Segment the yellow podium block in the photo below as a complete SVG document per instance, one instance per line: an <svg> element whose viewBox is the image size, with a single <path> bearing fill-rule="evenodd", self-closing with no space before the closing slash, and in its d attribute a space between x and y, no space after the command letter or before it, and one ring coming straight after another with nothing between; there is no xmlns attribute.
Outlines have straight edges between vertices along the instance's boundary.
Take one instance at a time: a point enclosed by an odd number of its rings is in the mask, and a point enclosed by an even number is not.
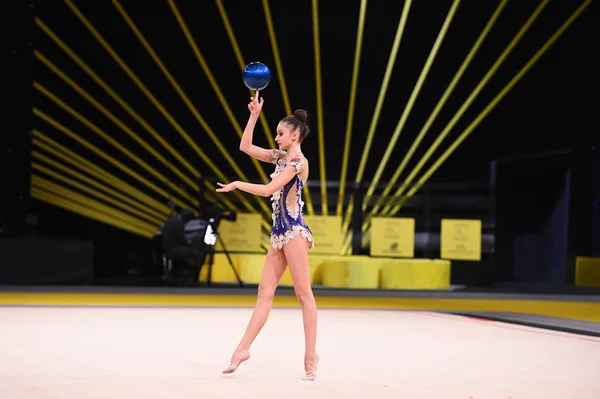
<svg viewBox="0 0 600 399"><path fill-rule="evenodd" d="M438 289L442 290L450 288L450 261L444 260L414 259L399 259L384 262L381 269L381 287L387 289L400 289L415 290Z"/></svg>
<svg viewBox="0 0 600 399"><path fill-rule="evenodd" d="M322 285L335 288L346 288L347 272L347 262L348 258L343 256L331 256L323 259L322 272Z"/></svg>
<svg viewBox="0 0 600 399"><path fill-rule="evenodd" d="M363 256L352 256L309 254L309 270L311 284L335 288L360 289L374 289L378 288L393 289L448 289L450 285L450 260L386 258ZM266 258L266 254L247 253L231 255L234 266L243 281L248 284L259 284L262 276ZM237 283L236 279L225 254L216 254L213 266L212 277L212 282L231 283ZM280 281L279 286L294 286L289 266L287 266ZM200 280L206 283L208 271L208 265L204 264L200 274Z"/></svg>
<svg viewBox="0 0 600 399"><path fill-rule="evenodd" d="M575 270L575 286L600 287L600 258L584 257L576 257Z"/></svg>
<svg viewBox="0 0 600 399"><path fill-rule="evenodd" d="M225 254L215 254L212 269L212 282L219 283L237 283L237 280L229 262ZM241 272L241 259L240 255L230 255L234 267L239 275ZM208 271L209 267L207 259L201 270L199 278L201 282L206 282L208 277Z"/></svg>
<svg viewBox="0 0 600 399"><path fill-rule="evenodd" d="M241 262L241 268L240 277L244 283L251 284L259 284L262 277L266 255L267 254L240 254Z"/></svg>
<svg viewBox="0 0 600 399"><path fill-rule="evenodd" d="M308 257L310 280L312 285L318 285L322 284L322 268L324 261L327 256L314 255L310 254ZM280 282L280 286L293 286L293 281L289 266L288 266L283 275Z"/></svg>
<svg viewBox="0 0 600 399"><path fill-rule="evenodd" d="M367 256L333 256L323 259L322 267L322 285L327 287L340 288L362 289L371 288L379 288L380 284L380 276L381 266L383 262L381 259L371 258Z"/></svg>
<svg viewBox="0 0 600 399"><path fill-rule="evenodd" d="M243 282L249 284L259 284L263 273L266 258L266 254L259 254L250 253L246 254L236 254L236 268ZM213 266L213 281L226 282L236 282L235 278L224 254L223 257L218 259L215 256L215 262ZM309 271L312 284L322 284L322 273L323 257L319 256L309 256ZM293 282L289 266L287 265L279 284L281 286L292 286ZM208 265L204 265L200 275L201 281L206 282L208 271ZM218 266L218 272L216 272Z"/></svg>
<svg viewBox="0 0 600 399"><path fill-rule="evenodd" d="M293 286L293 281L291 276L291 272L288 266L286 269L283 274L279 284L280 286L284 286L288 287Z"/></svg>
<svg viewBox="0 0 600 399"><path fill-rule="evenodd" d="M347 262L347 275L346 288L357 289L374 289L379 288L380 282L380 274L382 261L379 259L374 259L367 256L350 256Z"/></svg>
<svg viewBox="0 0 600 399"><path fill-rule="evenodd" d="M309 264L311 275L311 283L314 285L321 285L323 281L323 270L324 258L319 256L309 256Z"/></svg>

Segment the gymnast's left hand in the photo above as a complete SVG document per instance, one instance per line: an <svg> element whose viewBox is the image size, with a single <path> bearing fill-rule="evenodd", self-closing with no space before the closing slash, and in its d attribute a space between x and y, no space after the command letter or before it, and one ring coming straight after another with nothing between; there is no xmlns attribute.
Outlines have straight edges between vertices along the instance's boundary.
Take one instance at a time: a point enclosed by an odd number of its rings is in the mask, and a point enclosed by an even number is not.
<svg viewBox="0 0 600 399"><path fill-rule="evenodd" d="M228 184L219 183L218 181L217 185L218 185L222 188L217 188L216 191L219 192L228 192L232 191L237 188L236 187L235 184L237 182L233 182Z"/></svg>

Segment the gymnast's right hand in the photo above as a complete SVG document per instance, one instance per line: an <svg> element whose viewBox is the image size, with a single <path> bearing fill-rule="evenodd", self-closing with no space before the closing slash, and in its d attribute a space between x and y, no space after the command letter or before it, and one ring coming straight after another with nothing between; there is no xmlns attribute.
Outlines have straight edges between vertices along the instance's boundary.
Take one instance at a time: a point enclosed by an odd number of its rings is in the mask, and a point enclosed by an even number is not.
<svg viewBox="0 0 600 399"><path fill-rule="evenodd" d="M260 98L260 101L257 100L259 96L259 92L260 91L256 90L256 95L255 97L251 97L251 101L248 105L248 107L252 115L257 115L261 112L264 100L263 98Z"/></svg>

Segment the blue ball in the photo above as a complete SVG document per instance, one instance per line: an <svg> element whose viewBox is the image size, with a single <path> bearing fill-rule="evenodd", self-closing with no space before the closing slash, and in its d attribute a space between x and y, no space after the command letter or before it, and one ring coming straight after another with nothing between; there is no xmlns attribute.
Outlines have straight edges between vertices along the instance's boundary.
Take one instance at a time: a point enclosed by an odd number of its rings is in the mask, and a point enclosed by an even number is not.
<svg viewBox="0 0 600 399"><path fill-rule="evenodd" d="M260 62L252 62L246 66L243 72L243 79L246 86L250 89L257 90L261 90L267 87L270 82L271 78L271 73L268 67L264 64Z"/></svg>

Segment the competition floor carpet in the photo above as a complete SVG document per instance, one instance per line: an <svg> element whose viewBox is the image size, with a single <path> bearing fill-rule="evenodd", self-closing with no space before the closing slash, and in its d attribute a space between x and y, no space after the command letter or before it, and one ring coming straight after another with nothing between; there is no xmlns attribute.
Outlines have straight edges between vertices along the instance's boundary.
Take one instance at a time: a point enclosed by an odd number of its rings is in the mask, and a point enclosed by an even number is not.
<svg viewBox="0 0 600 399"><path fill-rule="evenodd" d="M279 290L268 322L251 349L252 358L231 375L222 374L253 310L256 289L192 289L101 287L0 287L0 398L305 398L309 395L319 398L600 398L600 297L591 295L578 296L410 292L355 292L315 289L319 310L318 350L321 358L316 381L302 381L304 341L301 313L291 290Z"/></svg>

